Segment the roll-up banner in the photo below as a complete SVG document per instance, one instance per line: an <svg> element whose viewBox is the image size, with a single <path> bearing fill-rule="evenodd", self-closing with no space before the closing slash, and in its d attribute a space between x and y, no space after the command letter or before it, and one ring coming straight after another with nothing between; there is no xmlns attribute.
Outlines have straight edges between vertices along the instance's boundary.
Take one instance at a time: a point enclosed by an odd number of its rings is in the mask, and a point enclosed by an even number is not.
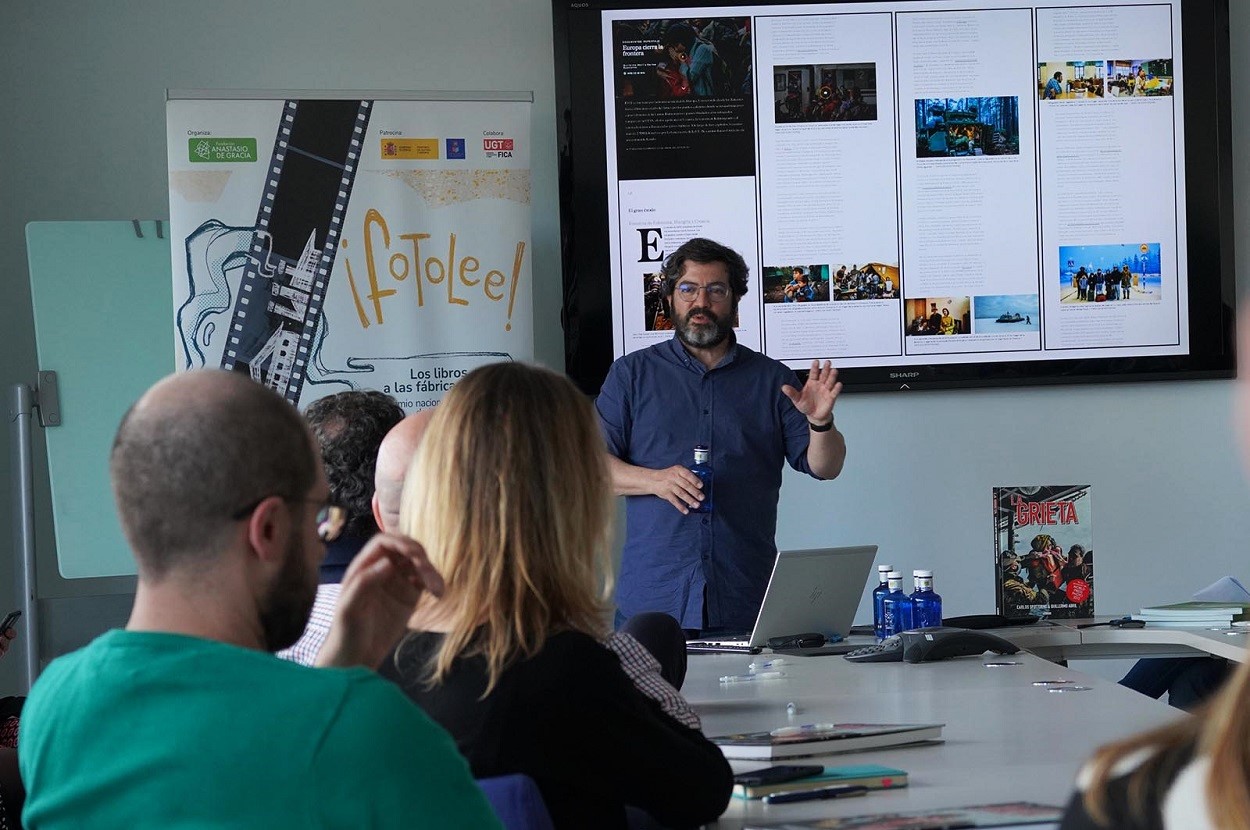
<svg viewBox="0 0 1250 830"><path fill-rule="evenodd" d="M170 91L167 104L175 350L180 371L205 366L246 372L301 408L318 398L351 388L378 389L394 396L408 412L433 405L463 374L487 362L533 359L531 245L530 93L285 93Z"/></svg>

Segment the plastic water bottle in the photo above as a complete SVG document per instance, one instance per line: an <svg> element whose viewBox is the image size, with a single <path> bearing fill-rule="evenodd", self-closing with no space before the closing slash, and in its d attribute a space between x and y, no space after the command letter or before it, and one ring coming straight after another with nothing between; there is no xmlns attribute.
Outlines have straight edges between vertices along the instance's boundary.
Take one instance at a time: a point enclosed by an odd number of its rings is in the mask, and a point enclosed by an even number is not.
<svg viewBox="0 0 1250 830"><path fill-rule="evenodd" d="M929 570L913 570L914 592L911 596L913 615L913 624L915 628L928 627L942 626L942 608L940 595L936 594L933 589L933 572Z"/></svg>
<svg viewBox="0 0 1250 830"><path fill-rule="evenodd" d="M902 590L903 574L897 571L891 571L888 575L888 584L889 592L883 599L883 628L887 637L912 628L912 605L911 598Z"/></svg>
<svg viewBox="0 0 1250 830"><path fill-rule="evenodd" d="M884 564L877 566L879 585L872 591L874 615L874 632L878 640L883 640L887 636L884 632L883 601L889 591L888 584L888 573L893 570L893 566Z"/></svg>
<svg viewBox="0 0 1250 830"><path fill-rule="evenodd" d="M694 464L689 468L701 480L703 499L696 507L691 508L692 512L701 513L711 513L713 508L713 471L710 465L710 449L705 445L695 445L694 450Z"/></svg>

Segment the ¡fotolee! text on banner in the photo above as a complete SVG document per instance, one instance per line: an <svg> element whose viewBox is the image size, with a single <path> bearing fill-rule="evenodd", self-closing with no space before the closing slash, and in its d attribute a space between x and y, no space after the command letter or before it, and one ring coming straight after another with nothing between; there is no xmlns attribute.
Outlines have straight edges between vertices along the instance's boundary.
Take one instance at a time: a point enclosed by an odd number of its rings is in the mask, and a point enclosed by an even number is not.
<svg viewBox="0 0 1250 830"><path fill-rule="evenodd" d="M376 388L393 395L409 411L431 406L462 376L482 363L533 358L529 100L412 100L371 92L372 98L171 96L167 106L176 353L180 369L213 366L248 372L301 408L321 397L351 388Z"/></svg>

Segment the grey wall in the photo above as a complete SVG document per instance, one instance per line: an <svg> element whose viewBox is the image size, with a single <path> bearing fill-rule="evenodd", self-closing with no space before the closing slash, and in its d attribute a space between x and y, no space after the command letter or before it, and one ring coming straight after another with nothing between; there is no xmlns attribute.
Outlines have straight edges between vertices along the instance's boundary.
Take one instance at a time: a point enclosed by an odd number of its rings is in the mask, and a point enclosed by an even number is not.
<svg viewBox="0 0 1250 830"><path fill-rule="evenodd" d="M558 225L550 2L466 0L455 4L385 0L349 4L328 0L193 3L182 0L132 0L126 4L47 0L9 5L0 32L0 68L6 115L0 131L0 385L34 381L36 362L22 228L31 220L154 218L167 216L163 90L169 88L368 89L534 89L534 247L537 354L547 363L560 366ZM826 484L787 478L778 541L784 548L866 540L883 545L883 555L907 567L931 564L951 612L989 610L991 583L989 488L996 483L1093 482L1099 609L1119 612L1144 602L1176 598L1226 572L1250 576L1239 516L1250 496L1229 442L1230 383L1204 382L903 395L849 395L839 404L838 419L852 449L841 480ZM52 653L70 647L124 617L132 580L63 581L56 575L46 483L41 470L38 492L42 594ZM1233 2L1233 90L1250 89L1250 9ZM10 514L0 507L0 607L14 595ZM0 439L0 504L9 504L12 452ZM16 688L18 660L0 661L0 695ZM1250 160L1237 152L1233 177L1239 193L1245 193ZM1247 99L1234 99L1233 134L1244 134ZM1244 196L1237 199L1239 237L1250 219ZM168 348L166 332L153 332L153 348Z"/></svg>

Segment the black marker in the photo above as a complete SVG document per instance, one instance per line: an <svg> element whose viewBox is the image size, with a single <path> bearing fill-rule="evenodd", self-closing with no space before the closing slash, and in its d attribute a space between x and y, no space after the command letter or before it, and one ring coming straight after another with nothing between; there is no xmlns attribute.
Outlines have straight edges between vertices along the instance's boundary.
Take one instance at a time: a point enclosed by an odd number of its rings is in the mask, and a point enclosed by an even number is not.
<svg viewBox="0 0 1250 830"><path fill-rule="evenodd" d="M838 786L827 788L785 793L778 793L765 796L763 800L766 804L778 804L800 802L812 800L821 800L862 795L866 794L869 788L865 786Z"/></svg>

